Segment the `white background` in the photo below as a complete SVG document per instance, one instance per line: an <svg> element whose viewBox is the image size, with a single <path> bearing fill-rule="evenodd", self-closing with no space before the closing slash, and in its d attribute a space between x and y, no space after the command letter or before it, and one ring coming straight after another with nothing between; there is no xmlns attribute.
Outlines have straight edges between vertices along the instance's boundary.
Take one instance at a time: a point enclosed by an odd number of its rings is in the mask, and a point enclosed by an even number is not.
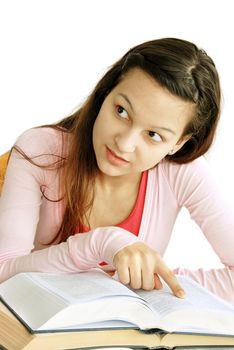
<svg viewBox="0 0 234 350"><path fill-rule="evenodd" d="M221 124L213 148L207 156L214 173L223 189L224 195L231 200L234 193L232 180L234 171L232 166L234 147L234 106L233 85L234 77L233 64L234 60L233 19L232 1L200 0L193 1L187 0L141 0L82 0L26 0L14 1L10 0L0 1L0 153L3 153L10 148L19 134L28 128L45 123L52 123L67 115L83 101L109 66L120 57L131 47L143 41L163 37L178 37L192 41L205 50L214 60L220 73L224 101ZM195 224L191 221L187 212L183 210L179 216L165 259L172 268L179 265L195 268L202 266L208 268L219 265L219 261Z"/></svg>

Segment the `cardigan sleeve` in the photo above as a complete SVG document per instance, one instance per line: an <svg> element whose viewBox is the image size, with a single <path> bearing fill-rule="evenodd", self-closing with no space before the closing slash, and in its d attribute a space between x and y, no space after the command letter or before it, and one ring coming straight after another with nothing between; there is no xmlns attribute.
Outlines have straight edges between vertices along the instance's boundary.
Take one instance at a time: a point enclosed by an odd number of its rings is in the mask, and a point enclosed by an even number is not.
<svg viewBox="0 0 234 350"><path fill-rule="evenodd" d="M226 300L234 304L234 219L233 210L223 196L219 185L212 175L208 163L204 157L201 157L190 163L181 165L165 163L164 170L171 188L176 198L179 207L186 207L190 213L191 217L199 226L223 265L223 268L206 270L201 268L195 271L191 271L183 268L178 268L173 272L188 275L208 289Z"/></svg>
<svg viewBox="0 0 234 350"><path fill-rule="evenodd" d="M65 242L58 244L52 245L43 249L35 250L34 245L40 214L42 199L41 186L46 186L50 179L53 170L46 171L44 167L39 167L31 163L27 160L18 152L13 150L11 154L7 169L2 193L0 199L0 282L19 272L34 271L63 273L68 272L75 272L98 266L100 261L105 261L111 265L115 254L124 247L136 241L137 237L123 229L114 227L107 227L99 228L83 234L77 234L71 237ZM51 154L56 155L61 146L58 135L55 130L47 128L38 128L27 131L19 137L16 143L23 151L39 165L44 165L51 162ZM46 232L49 242L53 237L53 232Z"/></svg>

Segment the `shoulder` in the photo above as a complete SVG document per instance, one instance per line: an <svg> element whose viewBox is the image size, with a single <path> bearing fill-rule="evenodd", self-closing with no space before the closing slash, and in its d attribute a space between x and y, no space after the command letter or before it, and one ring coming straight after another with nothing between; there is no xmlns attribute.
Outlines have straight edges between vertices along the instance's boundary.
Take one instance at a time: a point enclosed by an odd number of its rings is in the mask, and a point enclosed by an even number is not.
<svg viewBox="0 0 234 350"><path fill-rule="evenodd" d="M159 186L161 190L169 189L176 197L181 197L186 196L195 191L199 189L209 188L211 183L214 182L214 177L213 177L209 163L205 157L202 156L191 162L183 164L178 164L164 159L153 169L150 171L151 175L151 182L155 182L155 186Z"/></svg>
<svg viewBox="0 0 234 350"><path fill-rule="evenodd" d="M14 145L25 153L29 157L37 156L45 154L47 155L52 154L61 155L66 151L68 144L68 134L64 131L49 127L38 127L36 128L28 129L19 136L16 141Z"/></svg>
<svg viewBox="0 0 234 350"><path fill-rule="evenodd" d="M174 162L171 162L165 159L161 162L159 167L161 172L163 172L166 177L177 176L181 176L186 177L184 176L193 177L203 177L205 173L206 174L210 173L210 166L208 160L203 156L201 156L193 161L183 164L178 164Z"/></svg>
<svg viewBox="0 0 234 350"><path fill-rule="evenodd" d="M216 185L214 177L212 173L211 168L207 159L203 156L202 156L191 162L183 164L179 164L165 160L160 163L159 170L160 175L163 179L162 186L167 186L174 195L177 201L179 206L188 206L197 201L198 202L205 198L211 197L211 194L215 192Z"/></svg>

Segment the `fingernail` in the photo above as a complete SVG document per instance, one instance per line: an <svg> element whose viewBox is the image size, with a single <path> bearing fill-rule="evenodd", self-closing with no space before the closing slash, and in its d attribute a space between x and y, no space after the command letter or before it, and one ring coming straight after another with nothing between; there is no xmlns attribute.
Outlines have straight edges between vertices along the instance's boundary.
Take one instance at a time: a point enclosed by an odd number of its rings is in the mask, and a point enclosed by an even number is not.
<svg viewBox="0 0 234 350"><path fill-rule="evenodd" d="M176 294L179 298L185 298L186 295L184 290L181 289L177 291Z"/></svg>

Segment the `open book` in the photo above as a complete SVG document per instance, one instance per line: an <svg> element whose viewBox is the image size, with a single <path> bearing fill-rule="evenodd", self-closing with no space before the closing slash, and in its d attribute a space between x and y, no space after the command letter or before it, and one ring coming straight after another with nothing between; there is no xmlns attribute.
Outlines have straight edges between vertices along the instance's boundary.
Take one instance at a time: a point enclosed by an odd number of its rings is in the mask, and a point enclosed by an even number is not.
<svg viewBox="0 0 234 350"><path fill-rule="evenodd" d="M135 334L131 341L139 339L141 346L143 339L152 344L148 347L153 349L153 341L156 347L155 331L161 340L157 343L169 336L167 346L173 345L173 339L187 339L187 345L191 345L191 333L197 343L203 345L216 344L234 345L234 308L201 287L196 283L186 277L178 276L179 280L186 292L186 299L180 299L174 296L166 284L162 290L145 291L141 290L133 291L99 269L76 274L69 274L21 273L0 284L0 296L2 301L26 327L35 336L36 332L41 340L46 332L53 333L54 340L57 332L69 335L79 333L79 341L83 340L82 335L86 334L91 342L93 333L104 332L113 334L107 345L135 345L124 341L123 334ZM15 318L10 316L9 312L2 312L0 308L0 326L9 327L10 320L17 322ZM120 342L112 343L118 334ZM146 330L146 334L136 330ZM98 343L97 345L102 346L107 344ZM6 318L3 323L1 316Z"/></svg>
<svg viewBox="0 0 234 350"><path fill-rule="evenodd" d="M219 350L223 349L234 350L234 337L220 336L213 336L188 334L168 333L164 334L147 332L143 332L139 330L131 329L97 330L64 332L46 333L29 333L22 323L17 320L14 316L4 305L0 303L0 347L9 350L52 350L79 349L84 350L110 348L114 347L116 350L120 347L127 347L131 349L174 349L181 348L189 350L193 347L205 350L214 349Z"/></svg>

